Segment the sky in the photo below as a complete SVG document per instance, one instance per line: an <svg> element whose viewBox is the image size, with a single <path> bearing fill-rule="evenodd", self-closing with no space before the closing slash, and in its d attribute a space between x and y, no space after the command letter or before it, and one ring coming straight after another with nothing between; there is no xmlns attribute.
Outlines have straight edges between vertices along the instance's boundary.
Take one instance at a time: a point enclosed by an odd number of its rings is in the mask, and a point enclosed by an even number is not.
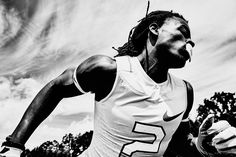
<svg viewBox="0 0 236 157"><path fill-rule="evenodd" d="M89 56L96 54L104 54L109 56L113 56L117 53L111 48L122 46L127 40L129 31L145 14L147 6L147 0L95 0L89 1L75 0L71 1L63 0L52 1L44 0L0 0L0 143L7 135L11 134L18 123L27 107L40 89L49 81L56 77L67 68L72 66L76 66ZM236 72L235 68L236 60L236 1L230 0L150 0L150 7L149 12L155 10L172 10L181 14L188 20L192 34L192 39L196 45L193 51L193 57L191 62L186 64L186 68L171 70L174 75L189 81L194 86L195 96L194 106L190 116L195 117L197 105L202 104L205 98L210 98L216 92L236 92ZM63 100L52 113L37 129L26 144L26 148L33 148L48 140L60 140L67 133L79 134L93 129L93 103L94 95L88 93L82 96Z"/></svg>

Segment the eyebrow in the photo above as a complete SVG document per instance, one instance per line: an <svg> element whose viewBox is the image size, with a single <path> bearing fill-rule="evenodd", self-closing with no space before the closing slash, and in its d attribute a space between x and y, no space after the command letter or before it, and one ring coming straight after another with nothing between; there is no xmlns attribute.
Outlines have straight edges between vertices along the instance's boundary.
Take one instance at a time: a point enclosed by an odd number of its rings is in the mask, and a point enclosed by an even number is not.
<svg viewBox="0 0 236 157"><path fill-rule="evenodd" d="M179 29L182 33L184 28L184 36L187 38L191 38L190 30L189 27L184 24L182 24L178 27L178 31Z"/></svg>
<svg viewBox="0 0 236 157"><path fill-rule="evenodd" d="M185 34L184 32L184 36L187 38L191 38L191 35L190 30L188 26L184 24L181 24L178 28L178 30L182 31L180 30L184 29L186 32ZM195 43L190 39L191 40L187 40L187 44L188 42L193 48L195 45Z"/></svg>

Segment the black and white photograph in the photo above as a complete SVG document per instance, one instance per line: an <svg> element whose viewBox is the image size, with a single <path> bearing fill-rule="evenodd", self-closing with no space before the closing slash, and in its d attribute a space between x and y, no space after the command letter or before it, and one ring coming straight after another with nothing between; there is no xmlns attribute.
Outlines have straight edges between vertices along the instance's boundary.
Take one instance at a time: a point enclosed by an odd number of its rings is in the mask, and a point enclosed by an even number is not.
<svg viewBox="0 0 236 157"><path fill-rule="evenodd" d="M236 0L230 0L85 0L0 0L0 157L191 157L236 157L236 8Z"/></svg>

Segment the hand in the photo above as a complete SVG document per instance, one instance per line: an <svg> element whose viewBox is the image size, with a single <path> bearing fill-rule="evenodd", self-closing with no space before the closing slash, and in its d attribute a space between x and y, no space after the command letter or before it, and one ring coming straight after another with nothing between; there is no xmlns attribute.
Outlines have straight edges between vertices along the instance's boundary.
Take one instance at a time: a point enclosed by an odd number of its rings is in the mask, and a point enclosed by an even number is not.
<svg viewBox="0 0 236 157"><path fill-rule="evenodd" d="M214 123L213 125L214 119L214 115L209 115L203 122L200 127L199 130L198 137L196 141L196 146L199 152L204 156L206 156L211 157L217 155L215 154L219 154L215 147L215 146L212 145L212 141L213 137L214 137L219 133L224 130L230 127L230 124L226 121L222 121L218 123Z"/></svg>
<svg viewBox="0 0 236 157"><path fill-rule="evenodd" d="M20 156L23 151L20 149L6 146L2 146L0 149L0 157L20 157Z"/></svg>
<svg viewBox="0 0 236 157"><path fill-rule="evenodd" d="M236 155L236 128L231 126L223 130L212 139L212 143L220 154ZM216 123L218 123L222 122L220 121L218 122Z"/></svg>

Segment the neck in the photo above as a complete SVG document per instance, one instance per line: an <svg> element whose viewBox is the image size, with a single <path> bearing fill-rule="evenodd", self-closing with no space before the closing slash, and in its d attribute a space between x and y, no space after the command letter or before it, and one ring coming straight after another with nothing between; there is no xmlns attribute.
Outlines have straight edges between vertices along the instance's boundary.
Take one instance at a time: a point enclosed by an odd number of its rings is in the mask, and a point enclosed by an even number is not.
<svg viewBox="0 0 236 157"><path fill-rule="evenodd" d="M155 56L155 53L148 53L150 52L148 48L147 47L148 54L148 58L146 55L146 49L144 49L142 53L138 56L138 58L143 68L149 77L153 79L155 82L160 83L161 83L167 80L168 72L168 67L161 62L157 60L159 59Z"/></svg>

